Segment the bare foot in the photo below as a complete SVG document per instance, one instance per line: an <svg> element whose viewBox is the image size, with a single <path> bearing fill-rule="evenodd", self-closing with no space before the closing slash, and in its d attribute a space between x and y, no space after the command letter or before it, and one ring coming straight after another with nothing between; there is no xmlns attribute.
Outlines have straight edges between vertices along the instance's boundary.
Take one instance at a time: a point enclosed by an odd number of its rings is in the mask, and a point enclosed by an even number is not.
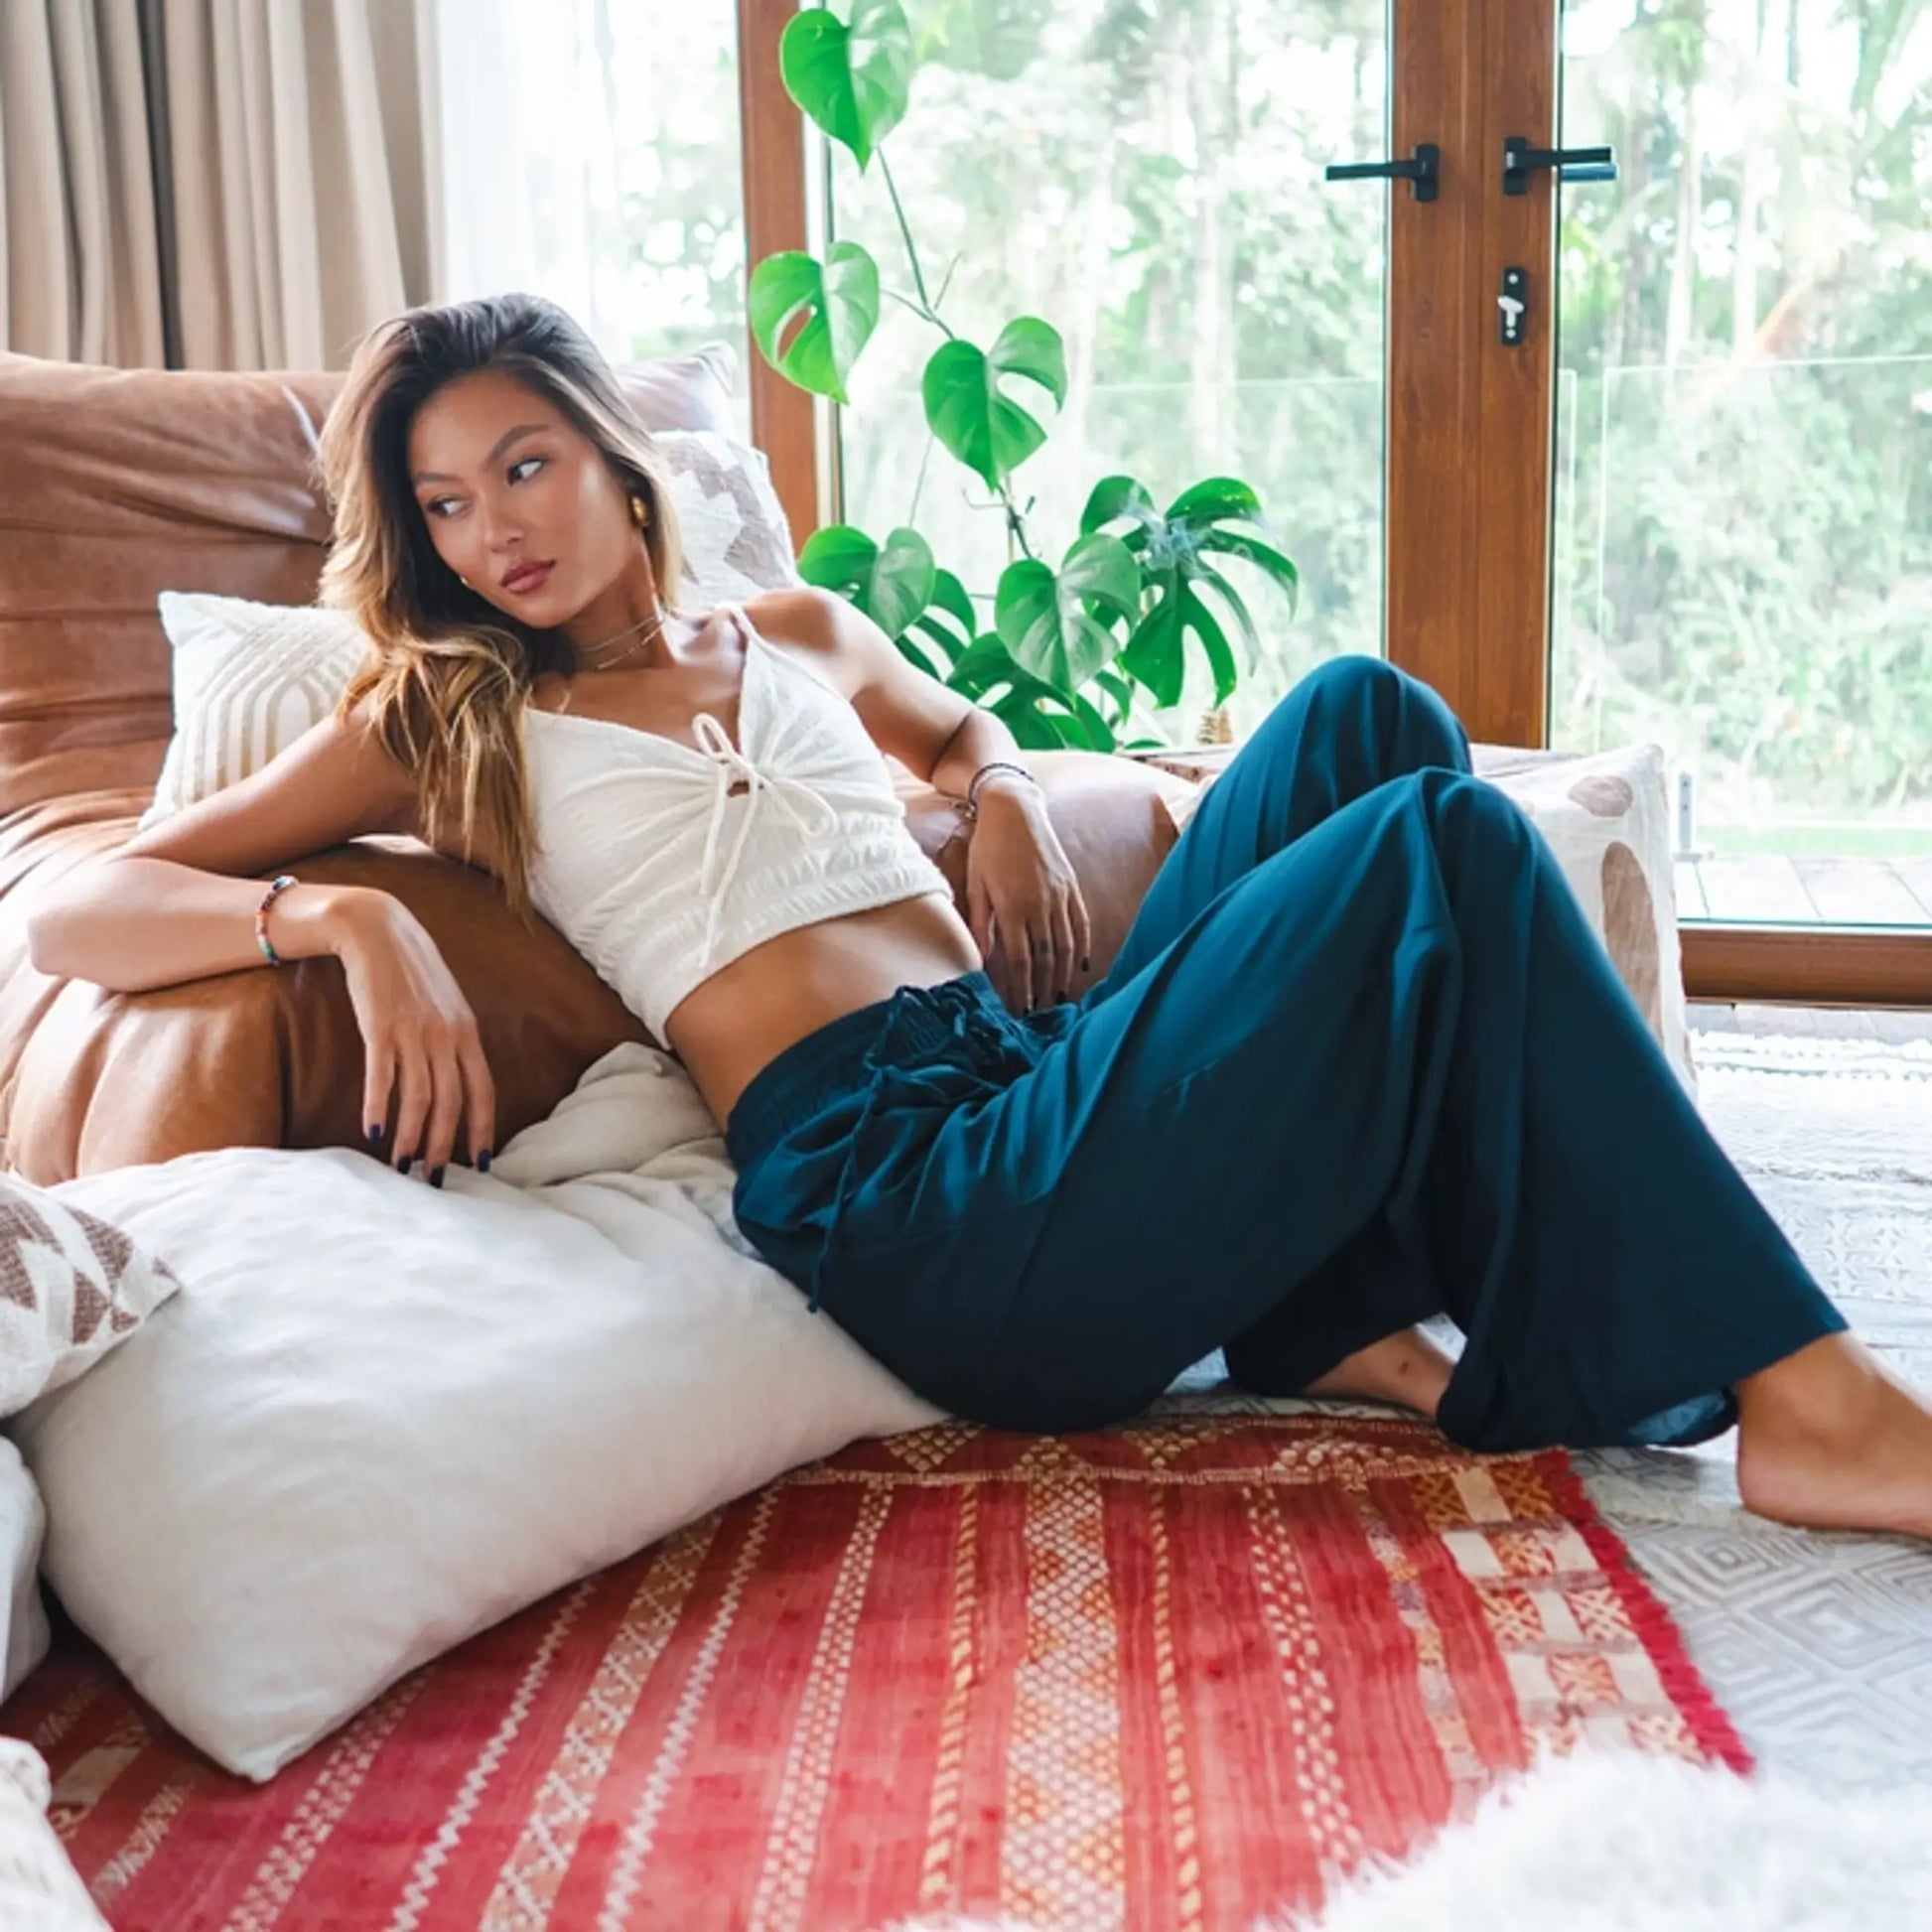
<svg viewBox="0 0 1932 1932"><path fill-rule="evenodd" d="M1413 1409L1433 1421L1454 1365L1451 1358L1419 1329L1411 1326L1351 1354L1303 1390L1303 1395L1385 1402Z"/></svg>
<svg viewBox="0 0 1932 1932"><path fill-rule="evenodd" d="M1797 1526L1888 1531L1932 1538L1932 1404L1849 1334L1824 1337L1736 1385L1740 1411L1737 1479L1743 1503L1756 1513Z"/></svg>

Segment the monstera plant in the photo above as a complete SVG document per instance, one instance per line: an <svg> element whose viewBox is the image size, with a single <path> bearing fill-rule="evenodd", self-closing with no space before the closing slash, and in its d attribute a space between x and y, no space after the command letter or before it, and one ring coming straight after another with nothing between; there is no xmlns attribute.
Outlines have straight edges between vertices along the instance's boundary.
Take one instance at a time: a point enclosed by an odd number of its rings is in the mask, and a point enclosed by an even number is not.
<svg viewBox="0 0 1932 1932"><path fill-rule="evenodd" d="M1246 483L1221 476L1198 483L1162 507L1135 478L1110 475L1093 485L1075 538L1055 562L1040 555L1013 479L1047 439L1041 400L1060 408L1068 386L1062 338L1046 321L1025 315L1009 321L987 347L962 338L944 319L928 286L883 145L905 114L915 61L911 31L897 0L854 0L848 20L820 7L796 13L780 40L781 78L801 110L867 172L876 159L897 221L910 288L887 289L872 253L852 240L837 240L822 257L787 250L759 262L749 284L751 330L763 357L798 387L846 404L848 376L875 332L887 294L913 312L941 338L923 368L922 400L931 437L990 489L1007 528L1009 562L990 593L972 594L913 527L895 528L880 539L845 523L819 529L799 554L804 578L848 597L926 670L1003 717L1022 746L1106 751L1161 742L1133 735L1136 687L1163 709L1180 701L1190 638L1207 660L1218 706L1234 691L1239 675L1230 626L1253 663L1259 640L1252 614L1224 569L1229 558L1254 566L1294 603L1296 568L1269 540L1258 495Z"/></svg>

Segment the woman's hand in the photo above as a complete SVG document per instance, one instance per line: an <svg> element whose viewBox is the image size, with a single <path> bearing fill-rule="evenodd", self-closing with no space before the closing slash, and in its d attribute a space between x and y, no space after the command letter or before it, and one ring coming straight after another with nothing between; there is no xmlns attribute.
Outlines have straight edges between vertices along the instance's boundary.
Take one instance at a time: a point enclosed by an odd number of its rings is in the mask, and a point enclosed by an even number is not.
<svg viewBox="0 0 1932 1932"><path fill-rule="evenodd" d="M443 1170L455 1152L460 1126L472 1162L486 1171L494 1129L494 1092L474 1014L435 943L412 912L386 892L354 894L345 905L333 949L341 959L366 1052L362 1121L372 1144L395 1107L390 1152L402 1172L420 1155L432 1183L441 1186Z"/></svg>
<svg viewBox="0 0 1932 1932"><path fill-rule="evenodd" d="M1083 967L1092 945L1088 913L1073 871L1037 789L1021 781L1009 785L995 781L981 787L978 818L969 844L967 876L969 923L1001 1000L1017 1015L1067 996L1076 967Z"/></svg>

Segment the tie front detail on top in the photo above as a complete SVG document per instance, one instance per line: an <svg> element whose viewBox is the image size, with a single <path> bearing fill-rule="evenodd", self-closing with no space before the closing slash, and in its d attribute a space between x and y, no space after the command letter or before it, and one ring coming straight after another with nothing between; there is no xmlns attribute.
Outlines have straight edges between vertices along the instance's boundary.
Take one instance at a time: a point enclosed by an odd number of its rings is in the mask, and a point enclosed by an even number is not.
<svg viewBox="0 0 1932 1932"><path fill-rule="evenodd" d="M885 759L847 699L802 662L767 642L736 612L747 643L737 745L709 711L693 719L694 745L608 720L526 707L524 741L539 848L531 870L532 898L661 1041L670 1013L696 986L753 947L797 927L930 893L952 894L947 882L910 835Z"/></svg>

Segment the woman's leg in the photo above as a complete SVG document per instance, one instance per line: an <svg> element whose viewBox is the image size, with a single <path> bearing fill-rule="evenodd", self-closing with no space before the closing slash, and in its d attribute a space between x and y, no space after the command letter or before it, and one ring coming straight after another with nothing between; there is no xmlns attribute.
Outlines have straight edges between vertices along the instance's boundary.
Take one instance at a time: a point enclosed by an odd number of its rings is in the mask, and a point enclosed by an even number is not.
<svg viewBox="0 0 1932 1932"><path fill-rule="evenodd" d="M1087 993L1082 1006L1090 1008L1126 984L1236 880L1349 803L1389 780L1432 767L1470 771L1467 736L1451 710L1429 686L1379 659L1344 654L1316 666L1285 694L1208 791L1161 869L1108 975ZM1434 1419L1449 1376L1451 1360L1412 1325L1371 1339L1310 1381L1299 1381L1308 1356L1277 1330L1293 1328L1297 1319L1285 1306L1281 1317L1222 1338L1229 1374L1260 1393L1356 1397L1400 1403ZM1307 1287L1319 1297L1374 1307L1373 1277L1401 1264L1373 1227L1321 1260Z"/></svg>
<svg viewBox="0 0 1932 1932"><path fill-rule="evenodd" d="M1038 1047L1036 1065L961 1099L977 1053L998 1058L1005 1010L918 1001L933 1057L897 1063L847 1139L829 1121L741 1202L741 1224L797 1276L817 1263L825 1307L871 1351L934 1401L981 1421L1033 1430L1092 1427L1134 1412L1220 1340L1267 1321L1277 1368L1299 1387L1378 1337L1446 1309L1469 1337L1441 1409L1446 1433L1480 1449L1627 1442L1645 1420L1735 1384L1845 1325L1707 1131L1541 841L1509 799L1479 781L1435 768L1375 787L1238 879L1138 973ZM1339 1289L1320 1264L1352 1240L1387 1260ZM852 1181L829 1218L819 1202L850 1154Z"/></svg>
<svg viewBox="0 0 1932 1932"><path fill-rule="evenodd" d="M1103 1002L1131 980L1228 887L1348 803L1388 781L1435 765L1465 773L1471 768L1467 738L1453 712L1430 687L1382 660L1349 653L1325 661L1305 675L1277 704L1207 791L1159 871L1107 975L1084 995L1085 1008Z"/></svg>

